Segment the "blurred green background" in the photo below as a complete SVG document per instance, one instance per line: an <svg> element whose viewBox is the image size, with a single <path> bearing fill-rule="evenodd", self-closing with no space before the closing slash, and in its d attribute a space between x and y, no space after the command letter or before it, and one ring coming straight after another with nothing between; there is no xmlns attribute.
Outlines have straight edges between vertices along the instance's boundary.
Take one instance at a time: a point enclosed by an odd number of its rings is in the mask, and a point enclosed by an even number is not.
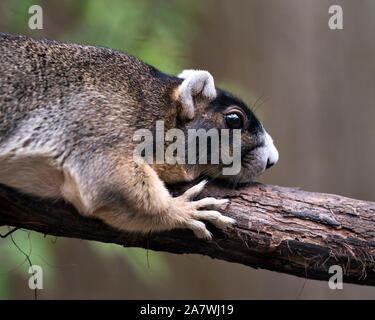
<svg viewBox="0 0 375 320"><path fill-rule="evenodd" d="M103 46L127 52L167 73L176 74L185 68L209 69L219 85L237 94L251 106L259 97L262 104L256 113L273 137L280 152L280 163L260 178L262 182L300 187L315 191L336 193L367 200L375 200L375 184L373 164L375 153L374 102L375 72L375 2L370 0L360 2L339 0L334 2L344 7L344 31L331 31L327 27L329 2L325 0L279 0L217 1L108 0L50 0L46 1L26 0L0 0L0 31L53 39L68 42ZM44 267L44 289L38 293L40 299L141 298L239 299L258 298L375 298L375 289L352 285L344 285L344 290L330 290L325 282L313 281L262 270L258 270L197 255L175 255L71 239L56 238L21 229L5 239L0 239L0 299L32 299L34 294L27 286L29 263L25 255L29 256L32 263ZM43 7L43 30L29 30L28 25L28 7L37 3ZM10 228L0 226L0 233L5 234Z"/></svg>

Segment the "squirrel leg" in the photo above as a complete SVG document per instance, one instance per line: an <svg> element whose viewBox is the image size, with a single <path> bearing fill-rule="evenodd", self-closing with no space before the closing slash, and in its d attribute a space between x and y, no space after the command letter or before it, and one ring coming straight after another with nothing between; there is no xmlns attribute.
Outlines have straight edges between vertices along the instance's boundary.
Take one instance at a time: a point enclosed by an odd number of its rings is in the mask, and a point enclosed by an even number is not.
<svg viewBox="0 0 375 320"><path fill-rule="evenodd" d="M196 201L191 201L191 198L200 193L205 185L205 181L198 184L189 189L182 195L178 197L172 197L154 170L146 163L127 162L124 166L117 166L116 173L113 177L106 176L107 181L102 179L96 183L86 183L86 186L92 186L96 192L86 192L81 190L80 194L91 194L91 199L96 198L94 208L87 208L94 216L99 218L108 224L116 228L129 231L145 232L169 230L177 228L186 228L192 230L198 238L211 239L212 236L202 221L209 221L217 227L222 229L235 225L235 220L225 216L215 210L199 210L208 206L221 207L229 202L225 199L206 198ZM91 203L86 198L83 203ZM103 193L97 192L97 190L106 191Z"/></svg>

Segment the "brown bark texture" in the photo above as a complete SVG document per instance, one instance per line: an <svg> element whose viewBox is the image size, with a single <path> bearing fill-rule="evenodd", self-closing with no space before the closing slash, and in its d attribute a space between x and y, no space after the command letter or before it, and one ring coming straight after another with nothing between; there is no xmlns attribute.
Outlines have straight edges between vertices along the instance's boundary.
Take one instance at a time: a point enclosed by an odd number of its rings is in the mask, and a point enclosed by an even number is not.
<svg viewBox="0 0 375 320"><path fill-rule="evenodd" d="M219 185L209 185L202 195L230 199L231 203L223 213L236 219L238 224L234 229L219 231L209 224L209 228L213 233L214 239L210 241L198 240L190 230L178 230L142 235L115 230L98 220L82 216L68 203L42 200L21 194L7 187L0 186L0 224L33 230L49 235L85 239L117 244L127 247L137 247L180 254L192 253L205 255L214 258L258 268L281 272L311 279L327 280L334 274L329 272L330 265L338 265L343 268L344 282L375 286L375 203L347 198L342 196L304 191L294 188L260 184L254 184L249 186L234 189ZM172 189L173 194L180 193L187 186Z"/></svg>

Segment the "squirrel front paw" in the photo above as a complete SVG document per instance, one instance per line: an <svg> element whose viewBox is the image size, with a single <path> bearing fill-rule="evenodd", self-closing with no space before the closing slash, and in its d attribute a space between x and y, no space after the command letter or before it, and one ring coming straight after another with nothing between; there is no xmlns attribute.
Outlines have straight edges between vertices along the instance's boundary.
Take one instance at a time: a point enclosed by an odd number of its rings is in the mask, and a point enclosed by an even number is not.
<svg viewBox="0 0 375 320"><path fill-rule="evenodd" d="M221 207L224 205L229 203L229 199L218 199L211 197L204 198L197 201L191 201L191 199L202 191L207 182L208 181L203 181L187 190L184 194L174 199L174 203L177 207L179 214L184 218L181 227L192 230L198 238L208 239L208 240L212 238L212 234L201 220L210 222L218 228L221 229L225 229L229 227L233 227L236 223L234 219L224 216L220 212L213 210L198 210L208 206Z"/></svg>

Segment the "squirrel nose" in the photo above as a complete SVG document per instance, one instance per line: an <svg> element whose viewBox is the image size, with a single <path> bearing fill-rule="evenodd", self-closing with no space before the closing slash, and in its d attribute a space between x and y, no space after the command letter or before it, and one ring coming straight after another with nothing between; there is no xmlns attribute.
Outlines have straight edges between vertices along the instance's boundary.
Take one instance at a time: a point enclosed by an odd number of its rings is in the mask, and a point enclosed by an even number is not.
<svg viewBox="0 0 375 320"><path fill-rule="evenodd" d="M266 169L267 169L271 167L276 163L274 162L273 162L269 159L267 160Z"/></svg>
<svg viewBox="0 0 375 320"><path fill-rule="evenodd" d="M266 165L266 169L270 168L271 167L278 162L279 154L276 148L273 143L271 136L266 132L266 139L265 144L268 150L268 157Z"/></svg>

